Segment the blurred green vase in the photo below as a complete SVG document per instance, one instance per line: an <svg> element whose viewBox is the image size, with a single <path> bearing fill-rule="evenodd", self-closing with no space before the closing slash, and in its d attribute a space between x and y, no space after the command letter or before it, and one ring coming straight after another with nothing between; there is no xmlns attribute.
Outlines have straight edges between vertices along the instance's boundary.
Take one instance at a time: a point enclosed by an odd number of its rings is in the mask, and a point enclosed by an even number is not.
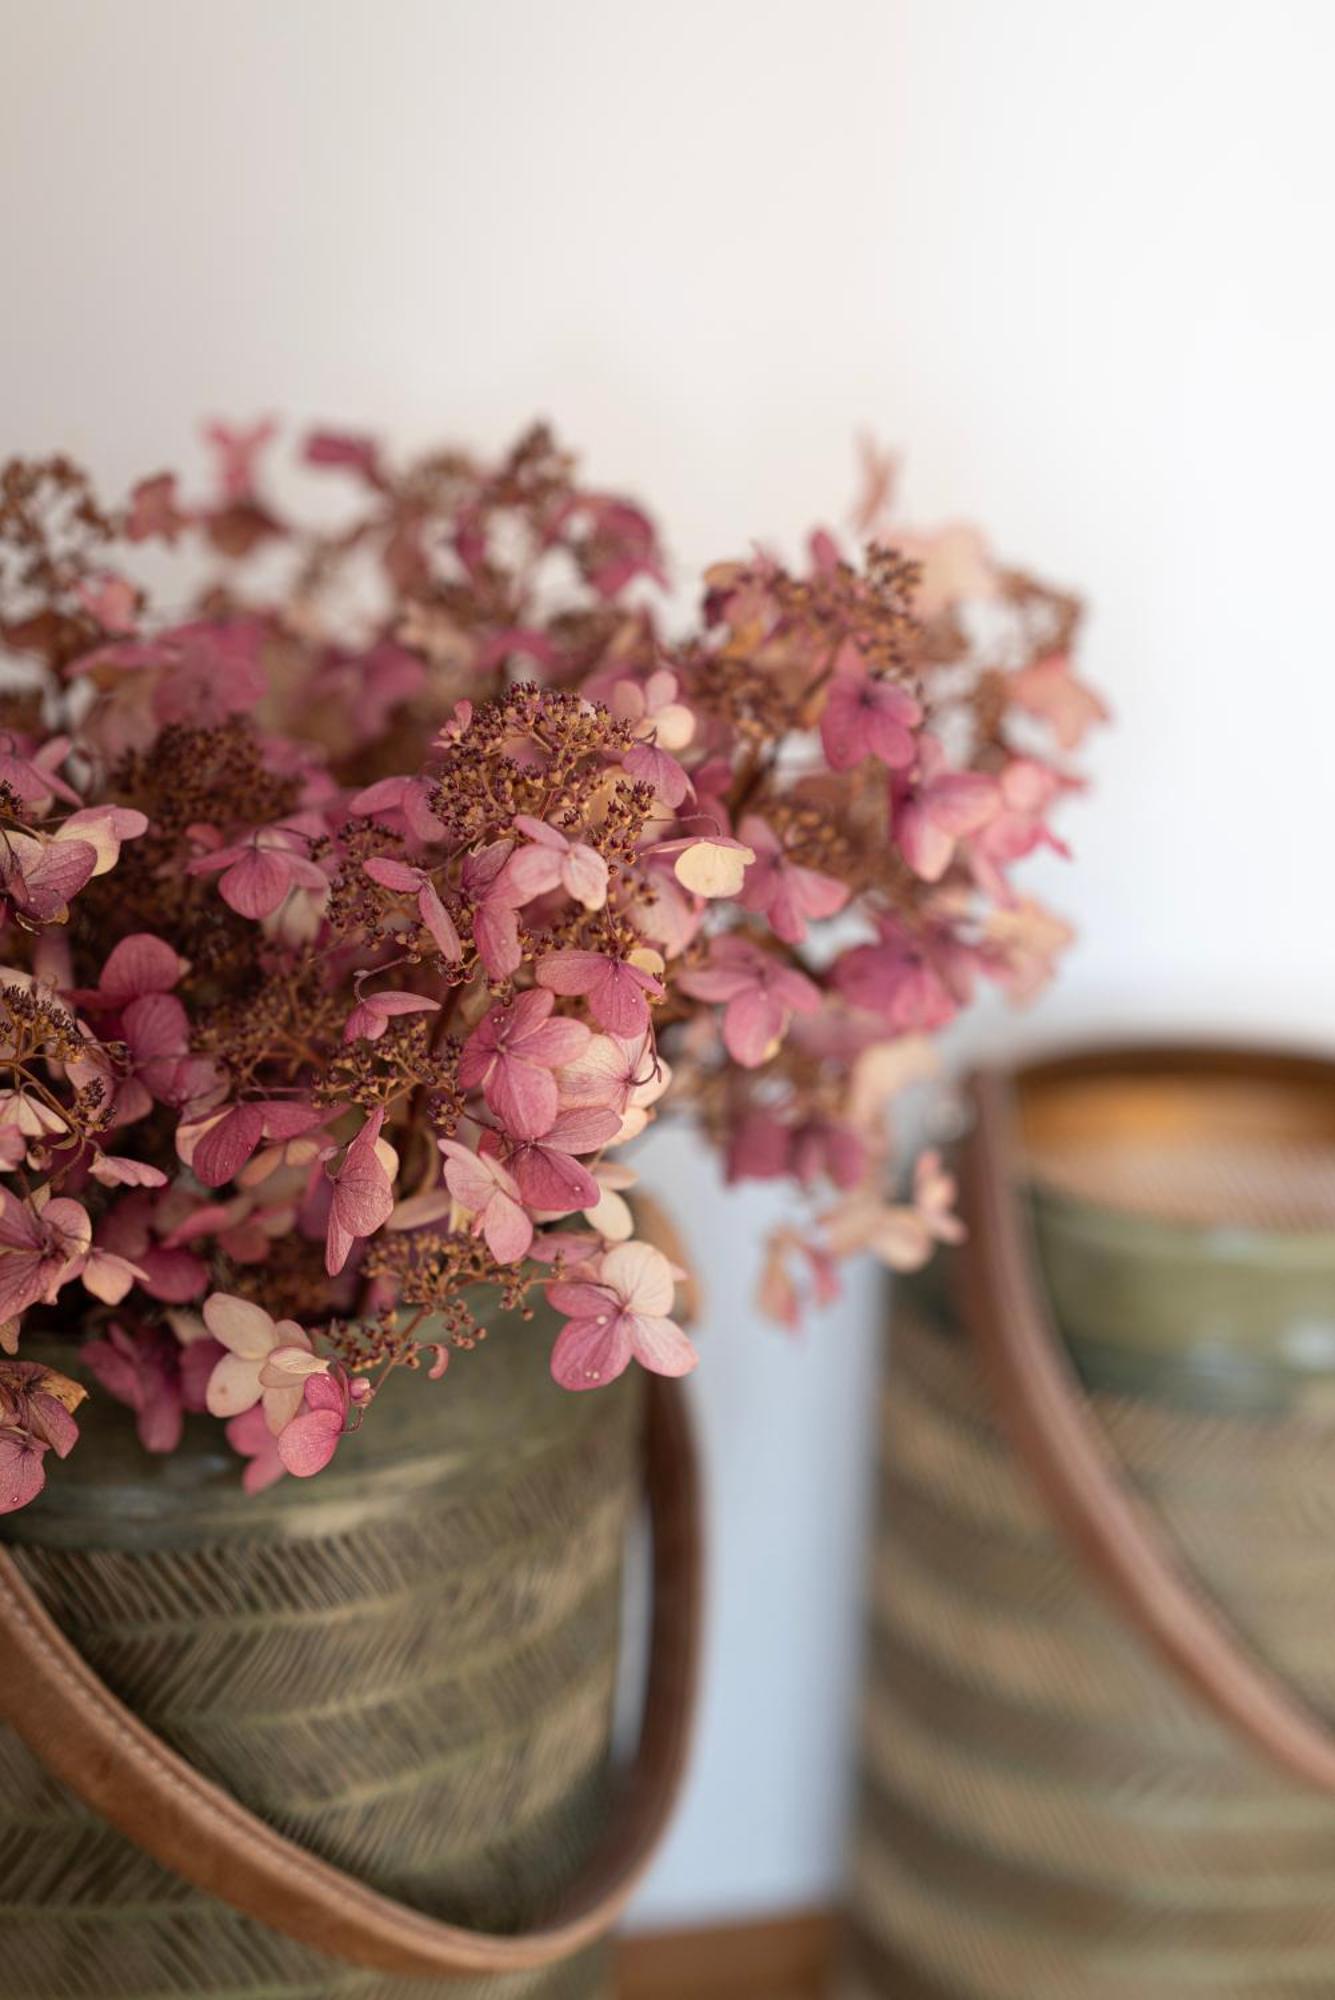
<svg viewBox="0 0 1335 2000"><path fill-rule="evenodd" d="M970 1247L898 1291L888 1346L847 1994L926 2000L1316 2000L1335 1991L1335 1798L1287 1774L1206 1708L1100 1591L1003 1432L956 1303ZM1153 1510L1164 1547L1213 1604L1236 1641L1320 1719L1335 1719L1335 1071L1313 1061L1180 1059L1152 1051L1041 1067L1019 1078L1023 1176L1037 1275L1100 1430L1130 1491Z"/></svg>

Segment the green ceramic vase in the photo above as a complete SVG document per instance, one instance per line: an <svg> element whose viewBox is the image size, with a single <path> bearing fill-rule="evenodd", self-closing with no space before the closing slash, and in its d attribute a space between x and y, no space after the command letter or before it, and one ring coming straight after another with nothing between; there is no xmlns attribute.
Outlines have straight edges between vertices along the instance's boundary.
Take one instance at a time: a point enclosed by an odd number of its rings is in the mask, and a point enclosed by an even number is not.
<svg viewBox="0 0 1335 2000"><path fill-rule="evenodd" d="M604 1817L618 1660L624 1541L639 1495L639 1392L630 1379L593 1398L565 1394L548 1377L551 1326L503 1320L439 1382L398 1374L325 1473L248 1497L216 1423L190 1418L181 1450L158 1460L139 1449L128 1414L96 1390L81 1412L81 1442L37 1502L2 1525L26 1577L105 1682L170 1744L282 1832L378 1889L442 1918L505 1932L540 1918L589 1855ZM2 2000L299 2000L431 2000L604 2000L606 1967L601 1949L550 1972L452 1983L388 1978L331 1962L189 1888L76 1803L8 1732L0 1732L0 1876L4 1904Z"/></svg>

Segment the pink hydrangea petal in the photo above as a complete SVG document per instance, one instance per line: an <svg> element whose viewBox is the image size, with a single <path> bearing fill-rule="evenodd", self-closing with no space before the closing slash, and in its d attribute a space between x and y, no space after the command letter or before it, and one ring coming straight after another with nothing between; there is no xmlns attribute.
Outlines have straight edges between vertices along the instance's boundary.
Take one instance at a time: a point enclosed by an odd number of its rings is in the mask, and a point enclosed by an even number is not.
<svg viewBox="0 0 1335 2000"><path fill-rule="evenodd" d="M589 909L599 909L606 903L609 877L608 864L597 851L583 843L571 846L562 869L562 880L570 895Z"/></svg>
<svg viewBox="0 0 1335 2000"><path fill-rule="evenodd" d="M576 1318L567 1323L554 1343L550 1364L552 1376L560 1386L572 1391L584 1391L604 1386L623 1374L632 1357L631 1338L621 1313L611 1313L603 1325L595 1318Z"/></svg>
<svg viewBox="0 0 1335 2000"><path fill-rule="evenodd" d="M231 1107L195 1144L190 1165L195 1176L205 1187L219 1187L231 1180L254 1153L264 1137L264 1112L257 1103L244 1103Z"/></svg>
<svg viewBox="0 0 1335 2000"><path fill-rule="evenodd" d="M493 980L504 980L517 970L523 958L515 909L503 904L482 904L475 909L473 915L473 930L474 942L486 972Z"/></svg>
<svg viewBox="0 0 1335 2000"><path fill-rule="evenodd" d="M0 1514L12 1512L29 1504L45 1486L45 1447L26 1437L6 1434L0 1436Z"/></svg>
<svg viewBox="0 0 1335 2000"><path fill-rule="evenodd" d="M507 864L504 877L505 886L516 902L525 903L558 887L562 878L563 853L544 846L529 846L518 851Z"/></svg>
<svg viewBox="0 0 1335 2000"><path fill-rule="evenodd" d="M498 1264L517 1263L526 1255L533 1240L533 1223L524 1208L501 1190L495 1189L485 1208L483 1222L484 1240Z"/></svg>
<svg viewBox="0 0 1335 2000"><path fill-rule="evenodd" d="M671 1266L664 1254L652 1245L641 1242L627 1242L604 1254L600 1267L600 1279L616 1292L629 1310L652 1315L669 1313L673 1303L675 1284Z"/></svg>
<svg viewBox="0 0 1335 2000"><path fill-rule="evenodd" d="M563 1017L548 1020L523 1038L522 1047L525 1058L551 1068L556 1068L577 1060L591 1041L591 1031L584 1023Z"/></svg>
<svg viewBox="0 0 1335 2000"><path fill-rule="evenodd" d="M652 1372L669 1377L680 1377L692 1371L697 1366L698 1356L690 1340L670 1318L637 1313L626 1314L632 1352L641 1365Z"/></svg>
<svg viewBox="0 0 1335 2000"><path fill-rule="evenodd" d="M725 1011L723 1029L724 1041L729 1053L744 1067L757 1068L767 1061L775 1043L783 1034L788 1018L787 1009L767 991L752 987L731 1000Z"/></svg>
<svg viewBox="0 0 1335 2000"><path fill-rule="evenodd" d="M286 1424L277 1436L277 1452L284 1469L298 1478L312 1477L327 1466L333 1457L344 1430L343 1418L329 1408L302 1411Z"/></svg>
<svg viewBox="0 0 1335 2000"><path fill-rule="evenodd" d="M247 849L222 875L219 886L224 901L237 913L250 919L261 920L273 914L285 900L293 880L293 857L290 853L252 846Z"/></svg>
<svg viewBox="0 0 1335 2000"><path fill-rule="evenodd" d="M483 1087L486 1101L511 1135L523 1139L538 1137L549 1129L557 1115L559 1098L556 1080L548 1067L506 1054L498 1058Z"/></svg>
<svg viewBox="0 0 1335 2000"><path fill-rule="evenodd" d="M206 1397L208 1411L216 1417L233 1417L243 1412L260 1401L259 1363L254 1357L230 1352L218 1362L210 1376Z"/></svg>
<svg viewBox="0 0 1335 2000"><path fill-rule="evenodd" d="M418 911L420 919L443 957L450 963L457 963L462 955L462 946L458 931L453 920L432 883L424 881L418 893Z"/></svg>
<svg viewBox="0 0 1335 2000"><path fill-rule="evenodd" d="M595 1205L598 1198L598 1187L589 1172L570 1155L557 1149L537 1144L522 1147L514 1157L513 1168L523 1199L530 1207L554 1214L567 1214Z"/></svg>
<svg viewBox="0 0 1335 2000"><path fill-rule="evenodd" d="M170 991L180 978L184 966L173 949L162 940L148 933L135 933L121 940L112 950L103 966L98 989L105 999L118 1002L133 999L146 994Z"/></svg>
<svg viewBox="0 0 1335 2000"><path fill-rule="evenodd" d="M546 1284L545 1293L548 1301L556 1311L574 1318L594 1317L616 1311L618 1302L605 1287L586 1281L559 1280Z"/></svg>
<svg viewBox="0 0 1335 2000"><path fill-rule="evenodd" d="M275 1343L275 1325L270 1315L255 1303L233 1295L215 1292L204 1304L203 1317L210 1334L232 1353L257 1361L267 1354Z"/></svg>

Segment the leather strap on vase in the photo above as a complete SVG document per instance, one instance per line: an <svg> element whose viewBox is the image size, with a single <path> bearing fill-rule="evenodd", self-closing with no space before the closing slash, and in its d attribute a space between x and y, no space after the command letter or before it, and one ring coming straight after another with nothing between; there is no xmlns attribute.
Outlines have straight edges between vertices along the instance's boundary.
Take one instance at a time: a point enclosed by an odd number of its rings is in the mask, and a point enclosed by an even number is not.
<svg viewBox="0 0 1335 2000"><path fill-rule="evenodd" d="M1048 1503L1053 1522L1106 1593L1188 1686L1231 1728L1298 1778L1325 1791L1335 1791L1335 1739L1315 1713L1246 1647L1174 1558L1152 1511L1128 1486L1077 1377L1042 1296L1031 1234L1019 1194L1023 1171L1011 1078L1003 1072L981 1071L970 1082L974 1121L962 1155L964 1208L970 1234L963 1258L966 1316L1015 1449Z"/></svg>
<svg viewBox="0 0 1335 2000"><path fill-rule="evenodd" d="M175 1874L281 1933L329 1955L389 1974L452 1977L515 1973L560 1961L612 1927L648 1865L670 1815L685 1767L695 1708L700 1649L702 1569L698 1467L683 1392L678 1384L652 1377L648 1397L646 1479L653 1543L653 1604L650 1661L638 1747L602 1845L548 1924L521 1934L492 1936L441 1922L381 1895L281 1836L173 1752L105 1687L45 1612L8 1552L0 1549L0 1714L52 1773L92 1809Z"/></svg>

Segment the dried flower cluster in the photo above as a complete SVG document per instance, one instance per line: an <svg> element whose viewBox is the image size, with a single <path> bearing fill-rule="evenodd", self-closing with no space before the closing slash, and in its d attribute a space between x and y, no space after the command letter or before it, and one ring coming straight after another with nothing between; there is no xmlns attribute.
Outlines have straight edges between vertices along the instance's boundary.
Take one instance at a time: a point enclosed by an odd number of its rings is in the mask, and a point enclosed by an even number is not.
<svg viewBox="0 0 1335 2000"><path fill-rule="evenodd" d="M109 508L67 460L11 463L0 476L0 899L0 1345L0 1508L23 1505L74 1441L79 1390L57 1370L17 1355L20 1332L78 1327L94 1379L134 1410L144 1445L170 1450L191 1408L224 1417L250 1486L319 1470L396 1366L437 1374L479 1338L478 1298L515 1310L540 1291L564 1318L551 1369L574 1390L611 1381L630 1363L680 1375L696 1357L673 1315L675 1267L636 1233L623 1150L671 1100L694 1111L738 1178L791 1176L812 1197L809 1225L782 1232L763 1279L769 1306L791 1320L801 1271L817 1297L832 1291L837 1257L864 1247L903 1267L955 1232L948 1180L929 1156L908 1204L894 1202L887 1103L982 979L1024 996L1045 978L1065 927L1011 889L1011 866L1054 838L1047 815L1074 782L1063 761L1101 710L1070 669L1074 602L994 564L974 534L873 537L857 563L819 533L801 574L762 554L709 571L696 629L670 634L655 530L634 505L586 488L546 431L534 431L497 467L445 452L397 470L366 440L317 435L304 456L338 480L343 519L314 529L283 515L260 477L269 431L213 431L218 488L196 504L161 474Z"/></svg>

